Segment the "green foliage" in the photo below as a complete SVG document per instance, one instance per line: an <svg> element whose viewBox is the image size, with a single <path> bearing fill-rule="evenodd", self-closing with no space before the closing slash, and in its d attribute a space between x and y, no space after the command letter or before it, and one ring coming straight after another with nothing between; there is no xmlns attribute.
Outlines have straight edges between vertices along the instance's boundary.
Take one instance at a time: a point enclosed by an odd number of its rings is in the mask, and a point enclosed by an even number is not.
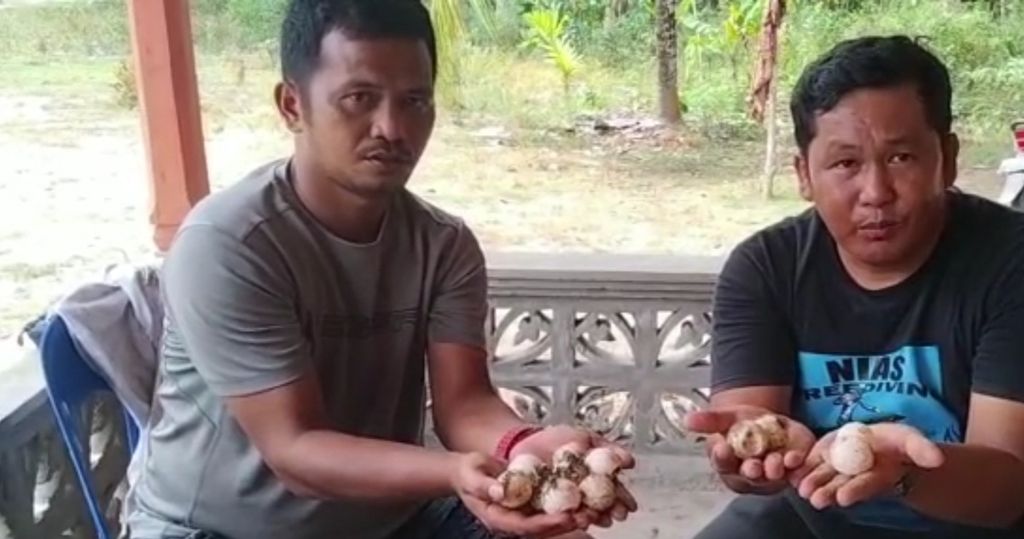
<svg viewBox="0 0 1024 539"><path fill-rule="evenodd" d="M85 2L44 4L30 7L11 7L0 10L0 53L4 56L51 58L55 55L80 55L97 56L122 55L129 52L127 14L124 0L98 0Z"/></svg>
<svg viewBox="0 0 1024 539"><path fill-rule="evenodd" d="M515 48L521 42L522 26L521 16L523 12L519 0L475 0L471 3L473 8L468 18L469 22L469 31L474 44L482 46L509 49Z"/></svg>
<svg viewBox="0 0 1024 539"><path fill-rule="evenodd" d="M536 55L516 56L496 49L471 49L463 64L466 83L462 88L463 114L477 121L492 125L503 125L513 128L540 129L561 128L574 124L580 115L607 115L611 111L633 115L649 113L649 105L656 97L655 79L652 72L642 69L627 70L590 64L578 73L568 96L561 85L561 75L544 59Z"/></svg>
<svg viewBox="0 0 1024 539"><path fill-rule="evenodd" d="M624 69L634 68L648 64L653 65L655 54L654 18L653 11L638 6L633 8L609 26L602 25L592 27L577 41L580 45L582 55L589 60L599 62L606 66Z"/></svg>
<svg viewBox="0 0 1024 539"><path fill-rule="evenodd" d="M431 18L435 29L438 58L438 79L440 94L443 100L451 106L458 106L459 101L458 92L460 85L460 67L461 61L460 46L464 42L466 32L464 20L463 4L461 0L433 0L430 7Z"/></svg>
<svg viewBox="0 0 1024 539"><path fill-rule="evenodd" d="M224 4L224 12L231 22L240 30L241 44L246 45L260 43L277 38L278 26L287 4L285 0L221 0Z"/></svg>
<svg viewBox="0 0 1024 539"><path fill-rule="evenodd" d="M138 103L138 96L135 75L131 58L123 58L117 65L114 75L114 80L111 85L113 90L116 104L120 107L131 110L137 107Z"/></svg>
<svg viewBox="0 0 1024 539"><path fill-rule="evenodd" d="M626 0L626 11L608 16L613 0L420 0L431 7L440 48L442 104L452 109L519 125L563 124L577 114L650 113L656 109L653 0ZM1004 138L1008 120L1024 115L1024 0L788 0L780 63L780 106L785 106L792 86L806 64L840 40L867 34L905 33L922 36L952 69L958 130L970 136ZM760 131L746 119L745 97L749 91L764 0L680 0L678 15L680 46L680 89L689 126L713 137L747 137ZM123 0L75 0L37 6L0 9L0 54L10 62L52 62L55 56L109 59L109 66L130 54L126 7ZM200 57L214 55L274 59L280 15L288 0L191 0L193 35ZM101 75L114 100L130 107L129 69L106 67Z"/></svg>
<svg viewBox="0 0 1024 539"><path fill-rule="evenodd" d="M194 40L201 49L213 52L235 52L276 46L281 18L288 0L193 0L192 7Z"/></svg>
<svg viewBox="0 0 1024 539"><path fill-rule="evenodd" d="M567 38L568 20L565 15L553 9L539 9L525 14L524 18L527 28L527 33L523 45L529 48L541 50L549 61L561 75L563 90L568 94L572 78L580 68L580 57Z"/></svg>
<svg viewBox="0 0 1024 539"><path fill-rule="evenodd" d="M793 13L787 28L783 56L783 90L787 93L805 64L838 41L868 34L904 33L925 38L928 45L950 68L954 86L954 111L961 131L980 136L1002 136L1008 121L1024 112L1024 91L1021 68L1024 61L1024 2L1017 2L1018 9L998 18L983 3L965 3L941 0L913 0L890 2L862 0L832 7L803 0L803 5Z"/></svg>
<svg viewBox="0 0 1024 539"><path fill-rule="evenodd" d="M729 2L725 19L722 25L722 34L725 45L730 48L742 46L746 47L758 34L760 27L760 17L763 9L761 0L746 0L739 2Z"/></svg>

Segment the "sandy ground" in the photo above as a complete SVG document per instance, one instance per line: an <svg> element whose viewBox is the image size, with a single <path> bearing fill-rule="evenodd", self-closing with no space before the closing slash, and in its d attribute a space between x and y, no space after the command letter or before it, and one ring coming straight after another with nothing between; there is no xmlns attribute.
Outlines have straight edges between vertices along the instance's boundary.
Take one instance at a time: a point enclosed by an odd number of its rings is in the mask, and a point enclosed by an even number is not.
<svg viewBox="0 0 1024 539"><path fill-rule="evenodd" d="M779 198L763 202L756 193L756 159L749 144L735 144L736 148L690 144L682 136L669 140L628 141L618 137L533 140L522 134L459 127L443 119L410 188L469 221L488 250L719 254L756 229L805 206L793 194L789 174L779 176ZM50 97L0 96L0 190L0 339L10 336L49 302L80 280L95 277L105 266L151 254L146 163L137 121L131 114L72 109ZM275 125L251 127L220 127L207 131L208 165L214 190L231 183L258 164L287 154L290 142ZM999 186L993 171L966 171L966 185L989 194Z"/></svg>

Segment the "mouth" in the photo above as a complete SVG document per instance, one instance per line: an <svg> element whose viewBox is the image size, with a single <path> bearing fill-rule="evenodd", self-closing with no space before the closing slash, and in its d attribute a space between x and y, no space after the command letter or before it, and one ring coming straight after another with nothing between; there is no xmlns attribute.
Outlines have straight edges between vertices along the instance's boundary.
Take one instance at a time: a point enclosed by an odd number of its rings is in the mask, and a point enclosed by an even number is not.
<svg viewBox="0 0 1024 539"><path fill-rule="evenodd" d="M892 238L899 229L900 223L895 220L879 220L862 224L857 227L857 233L861 236L869 241L886 241Z"/></svg>
<svg viewBox="0 0 1024 539"><path fill-rule="evenodd" d="M376 167L381 168L393 169L402 168L409 168L412 164L412 160L408 155L393 153L376 152L367 155L363 160Z"/></svg>

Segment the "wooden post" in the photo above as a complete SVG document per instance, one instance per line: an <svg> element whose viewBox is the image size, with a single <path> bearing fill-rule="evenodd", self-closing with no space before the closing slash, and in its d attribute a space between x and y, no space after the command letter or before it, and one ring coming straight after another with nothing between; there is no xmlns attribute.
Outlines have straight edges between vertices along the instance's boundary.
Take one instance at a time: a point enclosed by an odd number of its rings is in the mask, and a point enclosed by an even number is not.
<svg viewBox="0 0 1024 539"><path fill-rule="evenodd" d="M136 83L142 119L142 125L149 168L151 205L150 221L154 228L154 242L161 253L166 252L178 228L193 205L209 193L209 187L192 42L188 0L127 0L135 62Z"/></svg>

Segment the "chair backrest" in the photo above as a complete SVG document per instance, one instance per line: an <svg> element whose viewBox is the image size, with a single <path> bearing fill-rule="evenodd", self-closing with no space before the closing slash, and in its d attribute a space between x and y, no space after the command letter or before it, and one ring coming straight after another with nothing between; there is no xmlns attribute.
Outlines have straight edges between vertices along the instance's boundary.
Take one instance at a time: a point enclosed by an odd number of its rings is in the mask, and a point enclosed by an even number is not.
<svg viewBox="0 0 1024 539"><path fill-rule="evenodd" d="M87 360L78 351L63 319L54 314L46 323L40 345L40 355L50 403L65 446L72 464L91 519L99 539L109 539L111 535L107 529L101 506L93 482L89 456L85 453L83 440L78 437L81 430L78 420L80 408L93 393L105 391L113 393L108 383L94 371ZM134 451L138 441L138 426L133 418L122 408L129 451Z"/></svg>

